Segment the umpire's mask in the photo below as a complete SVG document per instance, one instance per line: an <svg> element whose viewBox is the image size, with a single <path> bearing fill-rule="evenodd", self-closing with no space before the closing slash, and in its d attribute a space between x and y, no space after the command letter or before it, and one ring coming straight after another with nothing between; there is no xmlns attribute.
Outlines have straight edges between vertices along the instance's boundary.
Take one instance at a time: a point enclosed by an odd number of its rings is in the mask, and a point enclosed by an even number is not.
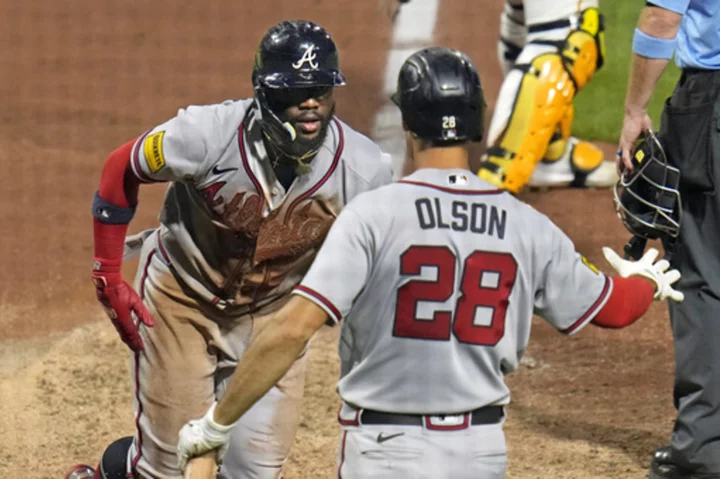
<svg viewBox="0 0 720 479"><path fill-rule="evenodd" d="M632 172L624 171L614 189L614 198L618 215L627 229L635 236L648 239L669 239L678 237L682 212L681 198L678 190L680 175L679 169L669 165L662 145L652 131L647 131L632 153L632 163L634 168Z"/></svg>

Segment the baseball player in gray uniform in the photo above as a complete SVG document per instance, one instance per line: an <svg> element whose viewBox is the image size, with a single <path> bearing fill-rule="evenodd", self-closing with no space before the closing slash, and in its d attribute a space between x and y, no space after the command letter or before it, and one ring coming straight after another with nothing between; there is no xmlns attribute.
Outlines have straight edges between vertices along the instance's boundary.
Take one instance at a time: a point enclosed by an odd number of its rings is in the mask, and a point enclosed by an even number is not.
<svg viewBox="0 0 720 479"><path fill-rule="evenodd" d="M134 352L133 369L136 434L112 444L104 455L95 477L125 477L126 472L142 478L180 478L176 455L178 432L185 422L204 413L221 394L251 338L270 314L282 306L305 274L339 211L356 195L391 182L390 159L373 142L334 117L333 88L344 84L335 44L323 28L307 21L282 22L269 30L259 46L253 72L254 98L206 106L192 106L112 153L105 166L99 190L93 202L95 253L93 276L99 298L123 339ZM277 478L293 441L304 384L304 356L299 352L293 365L236 428L220 477ZM160 227L125 241L127 225L134 213L139 183L171 181L160 218ZM119 271L123 258L139 248L141 257L134 288L124 282ZM69 477L78 477L84 472L74 470Z"/></svg>
<svg viewBox="0 0 720 479"><path fill-rule="evenodd" d="M658 252L652 249L638 262L625 261L608 248L604 253L619 275L607 277L575 251L572 241L544 215L472 174L468 164L468 143L482 137L484 102L479 76L468 57L459 51L436 47L415 52L402 66L394 99L400 107L409 145L405 168L412 173L395 183L358 196L340 214L303 282L294 289L294 296L252 342L220 402L210 407L203 418L191 421L181 429L177 456L182 467L188 458L217 448L221 458L236 421L289 369L315 331L325 323L343 321L339 351L342 365L338 391L343 403L338 416L343 429L338 456L339 478L502 478L506 471L506 450L503 425L509 393L503 376L515 370L528 343L533 313L538 313L564 334L573 334L590 322L602 327L624 327L639 318L655 299L683 299L670 285L680 277L664 260L655 262Z"/></svg>

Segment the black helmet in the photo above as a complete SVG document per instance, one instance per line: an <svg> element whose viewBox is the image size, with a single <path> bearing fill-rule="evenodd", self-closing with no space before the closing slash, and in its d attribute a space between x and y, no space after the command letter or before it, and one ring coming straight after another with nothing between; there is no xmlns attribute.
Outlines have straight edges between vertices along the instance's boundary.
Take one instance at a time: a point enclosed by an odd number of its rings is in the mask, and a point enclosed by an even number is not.
<svg viewBox="0 0 720 479"><path fill-rule="evenodd" d="M614 189L614 196L617 212L626 227L636 238L670 240L679 235L682 212L681 198L679 191L680 173L678 169L668 164L663 147L652 131L647 131L632 153L633 172L623 172Z"/></svg>
<svg viewBox="0 0 720 479"><path fill-rule="evenodd" d="M265 133L271 141L284 150L295 140L296 134L291 125L281 122L268 99L268 92L279 89L298 88L332 87L345 85L346 81L339 68L339 57L337 49L330 35L320 25L307 21L284 21L269 29L261 41L256 53L252 76L255 99L260 111L260 122Z"/></svg>
<svg viewBox="0 0 720 479"><path fill-rule="evenodd" d="M441 144L445 142L468 141L481 141L484 133L484 116L486 106L482 87L478 73L468 56L457 50L440 47L432 47L420 50L408 58L401 68L398 79L397 92L392 95L392 101L400 107L403 121L411 132L419 138Z"/></svg>

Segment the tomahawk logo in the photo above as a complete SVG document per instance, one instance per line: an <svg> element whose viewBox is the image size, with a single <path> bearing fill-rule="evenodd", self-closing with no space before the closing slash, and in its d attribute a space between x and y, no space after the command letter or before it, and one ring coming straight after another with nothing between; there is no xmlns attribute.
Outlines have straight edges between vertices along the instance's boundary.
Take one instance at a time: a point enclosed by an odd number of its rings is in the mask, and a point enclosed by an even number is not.
<svg viewBox="0 0 720 479"><path fill-rule="evenodd" d="M312 70L317 70L319 66L317 62L315 62L316 54L314 53L315 45L309 45L306 49L302 57L297 62L292 64L293 68L300 70L306 62Z"/></svg>

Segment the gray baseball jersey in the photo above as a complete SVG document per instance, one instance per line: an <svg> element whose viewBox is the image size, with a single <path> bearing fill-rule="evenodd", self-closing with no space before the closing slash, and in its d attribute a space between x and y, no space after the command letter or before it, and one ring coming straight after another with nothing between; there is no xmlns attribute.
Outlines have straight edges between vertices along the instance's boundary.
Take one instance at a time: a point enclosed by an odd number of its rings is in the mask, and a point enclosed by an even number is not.
<svg viewBox="0 0 720 479"><path fill-rule="evenodd" d="M571 240L545 216L505 192L499 191L466 170L422 169L396 183L358 196L338 217L309 272L294 292L311 300L324 309L335 322L344 317L340 348L342 370L338 390L343 400L359 407L390 412L421 414L458 413L489 405L508 404L510 395L502 376L516 369L529 340L533 312L541 316L565 334L575 333L592 319L607 300L613 283L577 253Z"/></svg>
<svg viewBox="0 0 720 479"><path fill-rule="evenodd" d="M302 278L340 209L359 193L391 182L390 159L373 142L334 117L330 123L326 140L311 164L311 172L297 177L287 191L276 178L262 140L262 134L251 99L180 109L177 116L145 133L134 145L131 162L134 173L144 182L171 181L161 215L160 252L186 284L203 297L221 308L234 307L240 312L261 307L290 291Z"/></svg>

